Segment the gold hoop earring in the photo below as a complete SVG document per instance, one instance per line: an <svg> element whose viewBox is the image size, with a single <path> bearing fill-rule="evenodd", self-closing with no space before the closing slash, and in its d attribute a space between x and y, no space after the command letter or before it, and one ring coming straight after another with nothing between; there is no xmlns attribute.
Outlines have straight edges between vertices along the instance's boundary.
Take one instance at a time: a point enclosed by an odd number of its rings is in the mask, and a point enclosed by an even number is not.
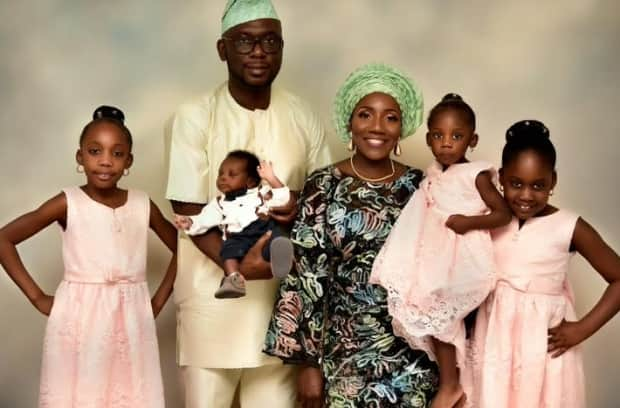
<svg viewBox="0 0 620 408"><path fill-rule="evenodd" d="M402 150L399 142L398 141L394 149L394 155L397 156L401 156L402 152Z"/></svg>
<svg viewBox="0 0 620 408"><path fill-rule="evenodd" d="M76 167L76 172L79 173L84 173L84 166L80 164L79 163Z"/></svg>
<svg viewBox="0 0 620 408"><path fill-rule="evenodd" d="M123 174L124 176L128 176L130 173L128 168L127 168L123 170Z"/></svg>
<svg viewBox="0 0 620 408"><path fill-rule="evenodd" d="M354 140L350 139L348 145L347 144L347 149L352 152L353 151L355 150L355 145L354 147L353 141Z"/></svg>

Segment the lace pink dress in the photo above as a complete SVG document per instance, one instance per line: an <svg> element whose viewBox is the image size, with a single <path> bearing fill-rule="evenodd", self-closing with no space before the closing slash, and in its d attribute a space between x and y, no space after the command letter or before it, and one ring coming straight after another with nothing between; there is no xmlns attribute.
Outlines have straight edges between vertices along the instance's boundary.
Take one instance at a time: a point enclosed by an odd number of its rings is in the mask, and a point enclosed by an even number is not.
<svg viewBox="0 0 620 408"><path fill-rule="evenodd" d="M147 234L149 227L149 198L142 192L130 189L126 204L114 210L93 200L78 187L64 189L67 202L67 225L62 234L65 271L63 280L57 290L47 325L44 343L39 403L40 408L164 408L163 391L155 326L145 274L146 266Z"/></svg>
<svg viewBox="0 0 620 408"><path fill-rule="evenodd" d="M557 325L563 320L576 321L572 292L567 281L569 262L573 254L569 250L578 216L565 210L560 210L550 215L528 219L520 229L516 218L506 227L493 231L498 278L497 287L479 309L471 349L472 365L467 365L464 376L475 385L473 392L469 390L470 384L465 387L469 398L477 408L515 408L534 407L557 408L585 408L585 395L584 376L580 347L571 348L559 358L551 358L547 350L547 337L548 329Z"/></svg>
<svg viewBox="0 0 620 408"><path fill-rule="evenodd" d="M374 263L370 281L386 288L388 306L395 334L406 339L412 348L424 350L431 358L435 359L431 336L456 346L458 365L463 366L465 358L465 330L463 318L485 300L494 284L494 269L491 237L488 231L474 230L462 235L457 234L445 226L446 219L454 213L471 216L485 214L488 210L475 185L475 179L480 172L489 171L496 179L496 172L489 163L473 162L456 164L443 171L439 163L435 162L427 169L426 177L402 212Z"/></svg>

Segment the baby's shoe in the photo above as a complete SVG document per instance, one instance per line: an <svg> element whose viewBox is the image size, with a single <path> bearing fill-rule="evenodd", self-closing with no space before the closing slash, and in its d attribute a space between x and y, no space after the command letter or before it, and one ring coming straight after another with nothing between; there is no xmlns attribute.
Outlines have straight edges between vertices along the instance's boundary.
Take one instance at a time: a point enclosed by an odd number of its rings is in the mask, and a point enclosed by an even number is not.
<svg viewBox="0 0 620 408"><path fill-rule="evenodd" d="M229 275L225 276L222 280L219 289L214 293L215 298L221 299L230 298L237 298L242 297L246 295L245 282L245 278L238 272L234 272Z"/></svg>
<svg viewBox="0 0 620 408"><path fill-rule="evenodd" d="M293 246L291 241L285 237L276 237L271 241L270 248L270 259L272 275L277 278L283 278L290 272L293 262Z"/></svg>

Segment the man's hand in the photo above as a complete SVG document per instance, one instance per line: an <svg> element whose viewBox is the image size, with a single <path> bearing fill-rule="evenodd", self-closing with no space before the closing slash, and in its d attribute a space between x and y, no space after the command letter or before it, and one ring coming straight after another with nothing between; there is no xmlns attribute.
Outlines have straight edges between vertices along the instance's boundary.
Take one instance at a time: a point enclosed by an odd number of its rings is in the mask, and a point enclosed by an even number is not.
<svg viewBox="0 0 620 408"><path fill-rule="evenodd" d="M265 246L268 242L271 236L272 232L268 231L261 237L247 253L242 260L240 266L240 273L248 280L254 280L269 279L273 278L270 263L264 260L262 253Z"/></svg>

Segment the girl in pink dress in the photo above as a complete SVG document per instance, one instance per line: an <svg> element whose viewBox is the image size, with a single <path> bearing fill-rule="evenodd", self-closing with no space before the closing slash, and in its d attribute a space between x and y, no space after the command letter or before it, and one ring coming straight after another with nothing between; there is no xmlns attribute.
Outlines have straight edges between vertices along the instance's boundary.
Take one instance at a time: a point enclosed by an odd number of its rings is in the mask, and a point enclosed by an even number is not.
<svg viewBox="0 0 620 408"><path fill-rule="evenodd" d="M79 172L86 174L86 185L67 188L34 210L12 221L0 230L0 261L9 275L38 310L49 317L44 340L39 402L40 408L137 408L164 408L164 399L154 318L162 308L171 293L176 270L174 256L159 288L151 301L146 281L146 256L148 228L152 229L171 251L176 252L176 230L142 191L120 189L116 184L132 164L132 137L123 122L125 116L119 109L104 106L95 111L94 118L82 131L76 156ZM63 245L64 276L54 296L45 294L26 270L16 250L16 245L55 222L60 225Z"/></svg>
<svg viewBox="0 0 620 408"><path fill-rule="evenodd" d="M460 384L458 366L462 368L465 358L465 317L479 306L488 295L494 284L493 250L489 230L510 222L510 212L494 185L496 175L492 165L482 162L469 162L465 156L467 148L473 149L479 140L475 130L475 115L471 107L456 94L448 94L431 110L428 120L427 142L436 160L427 170L425 179L402 212L374 263L370 281L386 288L388 293L387 301L395 333L406 339L412 348L422 349L438 363L440 371L439 390L432 403L432 408L451 408L455 406L465 406L466 397Z"/></svg>
<svg viewBox="0 0 620 408"><path fill-rule="evenodd" d="M508 225L492 232L497 270L497 287L478 311L471 348L474 365L466 370L473 375L474 391L472 395L475 406L481 408L515 408L534 407L557 408L585 408L584 379L580 348L575 347L594 333L617 313L620 307L620 258L588 223L572 212L558 209L548 204L557 180L555 169L556 154L547 129L541 122L530 120L516 123L508 130L499 173L505 199L513 214L513 219ZM567 281L569 260L575 252L580 253L609 284L597 305L580 320L576 319L572 294Z"/></svg>

